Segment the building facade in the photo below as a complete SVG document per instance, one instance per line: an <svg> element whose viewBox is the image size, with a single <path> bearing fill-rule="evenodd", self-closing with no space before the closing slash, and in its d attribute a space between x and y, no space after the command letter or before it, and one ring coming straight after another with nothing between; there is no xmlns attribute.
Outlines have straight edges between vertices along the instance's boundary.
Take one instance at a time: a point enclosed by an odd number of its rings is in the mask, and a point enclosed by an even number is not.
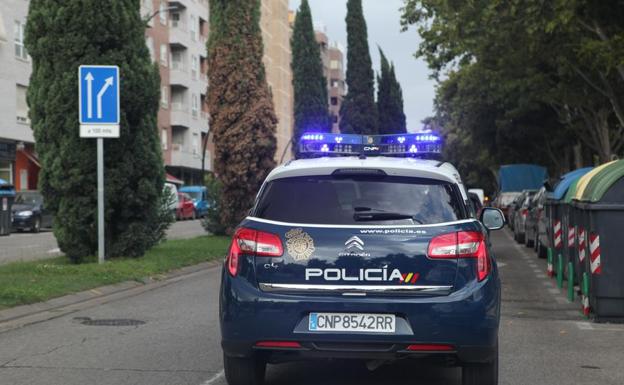
<svg viewBox="0 0 624 385"><path fill-rule="evenodd" d="M292 158L291 143L294 127L293 103L294 105L292 80L290 38L292 33L289 24L289 15L288 0L261 0L261 24L264 46L264 54L263 61L266 69L267 79L273 98L275 111L279 120L276 131L277 143L276 160L279 164Z"/></svg>
<svg viewBox="0 0 624 385"><path fill-rule="evenodd" d="M26 97L31 71L31 60L24 45L24 34L29 2L24 0L2 0L0 8L0 155L0 179L15 185L16 189L21 190L36 189L40 166L34 147L34 139L28 116L28 107L26 101Z"/></svg>
<svg viewBox="0 0 624 385"><path fill-rule="evenodd" d="M323 31L315 31L316 40L319 45L323 67L323 73L327 81L329 111L332 122L332 132L339 134L340 110L346 90L344 67L344 55L343 50L338 43L330 43L327 34Z"/></svg>
<svg viewBox="0 0 624 385"><path fill-rule="evenodd" d="M209 7L208 0L177 0L173 1L155 0L143 0L142 5L142 13L147 17L151 17L146 30L146 43L153 60L159 65L161 80L161 99L158 117L158 123L165 166L168 173L188 184L203 184L201 174L203 147L209 128L208 115L205 101L208 86L207 75L207 43L209 27ZM211 170L211 160L210 151L206 150L204 170Z"/></svg>

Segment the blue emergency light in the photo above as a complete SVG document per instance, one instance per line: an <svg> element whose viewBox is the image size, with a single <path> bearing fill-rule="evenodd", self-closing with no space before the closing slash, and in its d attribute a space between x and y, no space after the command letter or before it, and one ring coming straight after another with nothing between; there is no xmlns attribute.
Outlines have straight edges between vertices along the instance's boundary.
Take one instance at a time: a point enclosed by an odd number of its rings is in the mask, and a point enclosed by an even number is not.
<svg viewBox="0 0 624 385"><path fill-rule="evenodd" d="M442 153L442 140L438 135L430 132L426 133L399 134L389 135L365 135L318 133L306 133L302 135L299 144L299 153L303 156L344 156L348 155L383 156L424 157Z"/></svg>

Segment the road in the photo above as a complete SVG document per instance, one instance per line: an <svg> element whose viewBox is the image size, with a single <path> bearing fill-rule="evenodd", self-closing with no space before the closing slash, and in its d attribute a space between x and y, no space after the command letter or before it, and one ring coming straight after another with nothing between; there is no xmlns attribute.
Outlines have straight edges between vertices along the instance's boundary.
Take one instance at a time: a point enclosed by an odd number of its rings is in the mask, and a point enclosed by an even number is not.
<svg viewBox="0 0 624 385"><path fill-rule="evenodd" d="M44 230L37 234L22 232L0 237L0 264L21 260L33 260L47 258L61 254L52 231ZM169 239L179 239L190 238L206 234L198 219L193 221L180 221L173 224L166 234Z"/></svg>
<svg viewBox="0 0 624 385"><path fill-rule="evenodd" d="M191 277L136 296L81 310L73 314L0 334L0 385L144 384L149 385L224 385L217 313L219 268L200 271ZM503 313L500 334L501 364L501 384L508 385L569 385L620 385L624 383L624 370L622 350L624 343L624 325L590 324L580 314L578 304L567 303L564 292L556 288L553 280L545 276L545 262L536 258L529 250L514 244L508 232L495 233L493 240L503 281ZM370 372L360 363L338 361L288 364L268 367L267 385L327 385L460 384L460 370L432 368L405 361ZM79 322L88 318L92 320L125 319L145 322L134 326L87 326Z"/></svg>

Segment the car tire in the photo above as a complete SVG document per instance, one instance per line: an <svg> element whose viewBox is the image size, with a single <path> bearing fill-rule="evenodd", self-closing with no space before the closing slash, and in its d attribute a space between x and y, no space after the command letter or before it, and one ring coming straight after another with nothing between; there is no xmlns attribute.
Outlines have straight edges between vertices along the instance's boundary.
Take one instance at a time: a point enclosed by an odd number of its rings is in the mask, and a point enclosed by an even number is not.
<svg viewBox="0 0 624 385"><path fill-rule="evenodd" d="M542 259L546 259L547 255L547 253L546 248L540 243L542 242L538 240L537 243L537 254L538 258Z"/></svg>
<svg viewBox="0 0 624 385"><path fill-rule="evenodd" d="M224 372L226 380L229 385L262 385L264 381L266 366L265 362L255 357L245 358L241 358L231 357L224 354L223 358L224 364Z"/></svg>
<svg viewBox="0 0 624 385"><path fill-rule="evenodd" d="M35 217L34 223L31 229L31 232L34 233L39 233L41 229L41 220L38 216L36 219Z"/></svg>
<svg viewBox="0 0 624 385"><path fill-rule="evenodd" d="M493 361L483 364L473 364L462 366L462 385L498 385L499 364L498 355L498 345L496 345L495 357Z"/></svg>
<svg viewBox="0 0 624 385"><path fill-rule="evenodd" d="M529 234L526 228L525 229L524 237L523 238L525 247L529 248L533 247L533 241L529 235Z"/></svg>

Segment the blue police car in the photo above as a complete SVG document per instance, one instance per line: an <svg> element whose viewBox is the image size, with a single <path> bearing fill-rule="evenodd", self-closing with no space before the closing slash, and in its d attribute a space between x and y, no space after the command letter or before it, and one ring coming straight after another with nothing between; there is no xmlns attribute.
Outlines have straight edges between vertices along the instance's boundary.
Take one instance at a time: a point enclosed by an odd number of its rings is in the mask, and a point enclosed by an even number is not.
<svg viewBox="0 0 624 385"><path fill-rule="evenodd" d="M443 364L462 367L463 384L493 385L498 383L498 331L500 315L500 283L495 259L488 240L489 231L503 228L503 214L497 209L485 208L478 219L470 208L467 194L456 169L451 164L426 158L441 151L440 139L432 134L369 136L325 134L305 134L300 145L300 153L311 158L292 161L273 170L264 182L252 210L236 230L224 265L220 296L220 318L225 375L229 385L259 384L263 382L266 365L298 360L343 358L382 362L408 358L429 360Z"/></svg>

